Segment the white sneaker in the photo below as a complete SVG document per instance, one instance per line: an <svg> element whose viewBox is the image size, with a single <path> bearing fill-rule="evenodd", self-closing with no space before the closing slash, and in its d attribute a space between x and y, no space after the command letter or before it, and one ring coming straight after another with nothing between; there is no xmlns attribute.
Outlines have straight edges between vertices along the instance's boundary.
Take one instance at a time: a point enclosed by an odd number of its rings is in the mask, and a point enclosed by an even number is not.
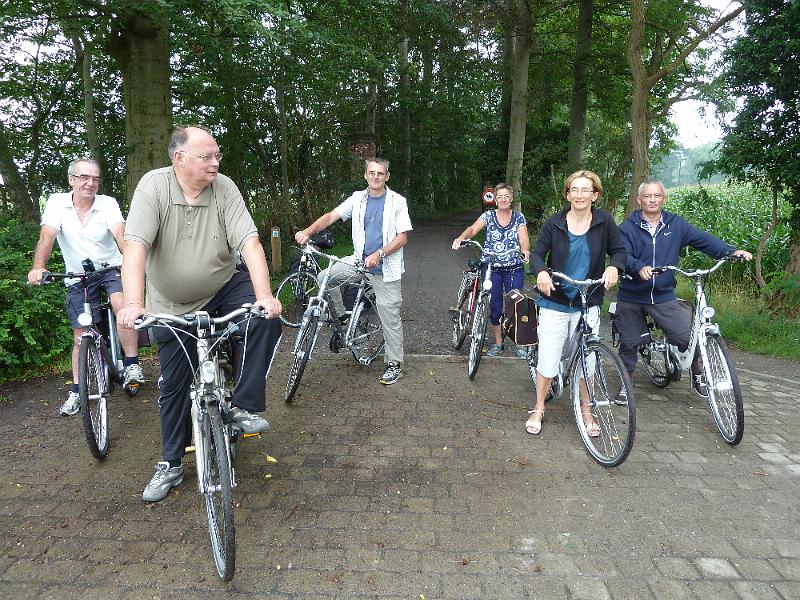
<svg viewBox="0 0 800 600"><path fill-rule="evenodd" d="M78 392L70 391L66 400L60 409L60 416L71 416L78 413L80 409L80 398Z"/></svg>
<svg viewBox="0 0 800 600"><path fill-rule="evenodd" d="M138 389L138 387L144 383L144 375L140 364L134 363L124 368L123 389Z"/></svg>

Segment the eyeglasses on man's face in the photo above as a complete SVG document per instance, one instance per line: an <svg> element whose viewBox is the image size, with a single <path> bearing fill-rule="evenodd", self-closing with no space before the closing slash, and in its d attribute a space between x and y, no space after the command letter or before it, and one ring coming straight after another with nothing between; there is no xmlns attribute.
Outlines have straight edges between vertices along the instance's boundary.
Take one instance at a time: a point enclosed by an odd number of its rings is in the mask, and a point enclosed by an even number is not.
<svg viewBox="0 0 800 600"><path fill-rule="evenodd" d="M78 175L74 174L70 176L75 178L81 182L81 183L85 183L89 181L100 184L101 180L101 176L94 176L86 174L82 174Z"/></svg>
<svg viewBox="0 0 800 600"><path fill-rule="evenodd" d="M208 163L213 157L217 162L221 162L223 155L220 151L212 154L200 154L192 151L186 150L178 150L179 152L188 153L200 158L203 163Z"/></svg>
<svg viewBox="0 0 800 600"><path fill-rule="evenodd" d="M664 195L660 193L653 193L649 194L642 194L640 197L643 199L650 200L648 199L660 200L665 197L664 196Z"/></svg>
<svg viewBox="0 0 800 600"><path fill-rule="evenodd" d="M568 191L570 193L574 195L581 195L592 194L596 192L592 189L584 188L571 187Z"/></svg>

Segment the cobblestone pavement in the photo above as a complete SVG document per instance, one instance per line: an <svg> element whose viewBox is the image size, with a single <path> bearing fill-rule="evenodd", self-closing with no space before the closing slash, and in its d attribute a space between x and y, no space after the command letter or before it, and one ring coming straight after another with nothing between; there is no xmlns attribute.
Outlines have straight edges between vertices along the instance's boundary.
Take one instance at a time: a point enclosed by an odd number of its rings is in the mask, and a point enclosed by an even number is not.
<svg viewBox="0 0 800 600"><path fill-rule="evenodd" d="M523 427L533 390L524 362L508 357L485 359L474 382L467 379L465 358L448 350L448 326L427 321L416 308L424 302L415 280L441 291L424 303L442 321L464 256L446 252L427 276L411 266L437 262L431 245L414 243L429 236L446 245L453 232L421 227L410 245L405 316L411 338L402 380L394 386L379 386L380 365L358 367L349 354L332 355L322 343L309 365L293 405L281 401L292 334L287 332L272 374L268 402L269 434L242 442L237 458L237 572L231 584L220 583L213 570L203 507L196 490L193 456L187 457L187 479L159 504L143 504L141 493L161 452L153 380L133 400L116 393L112 405L112 447L102 464L90 457L78 419L57 417L65 381L48 379L1 392L9 399L0 409L0 580L0 598L190 599L195 598L447 598L638 599L659 598L800 599L800 443L800 411L791 363L775 361L775 370L747 368L739 372L747 412L743 443L731 448L720 439L705 403L683 383L659 391L637 374L638 426L634 449L625 464L609 471L595 464L580 444L570 407L561 399L548 404L541 436L526 435ZM418 332L434 337L439 355L424 351ZM149 360L146 373L155 380L157 365Z"/></svg>

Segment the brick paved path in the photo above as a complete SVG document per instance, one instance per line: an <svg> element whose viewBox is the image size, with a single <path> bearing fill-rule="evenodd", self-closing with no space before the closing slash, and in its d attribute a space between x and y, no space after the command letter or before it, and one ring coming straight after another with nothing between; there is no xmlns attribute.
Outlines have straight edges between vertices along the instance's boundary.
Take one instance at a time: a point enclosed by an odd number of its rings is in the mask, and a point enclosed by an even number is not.
<svg viewBox="0 0 800 600"><path fill-rule="evenodd" d="M463 356L410 355L401 382L388 388L376 384L382 366L359 367L346 354L332 355L322 347L310 364L293 406L280 400L288 359L288 335L272 376L267 415L274 426L268 436L243 442L237 460L237 572L230 585L218 581L211 562L204 511L195 487L193 457L187 458L187 479L161 503L146 506L139 498L161 452L152 382L133 400L115 394L112 409L112 446L108 460L99 464L90 457L78 419L57 417L63 381L32 382L0 408L0 592L1 598L279 598L468 598L619 599L676 598L741 599L800 598L800 443L800 416L795 383L749 370L740 372L747 414L743 443L732 449L720 439L705 404L682 383L663 392L637 376L638 426L636 442L627 463L611 471L595 465L581 447L570 408L563 399L549 403L541 436L528 436L522 427L533 392L524 362L509 358L485 359L475 380L469 382ZM407 299L417 297L413 289L405 288ZM410 324L417 313L406 308Z"/></svg>

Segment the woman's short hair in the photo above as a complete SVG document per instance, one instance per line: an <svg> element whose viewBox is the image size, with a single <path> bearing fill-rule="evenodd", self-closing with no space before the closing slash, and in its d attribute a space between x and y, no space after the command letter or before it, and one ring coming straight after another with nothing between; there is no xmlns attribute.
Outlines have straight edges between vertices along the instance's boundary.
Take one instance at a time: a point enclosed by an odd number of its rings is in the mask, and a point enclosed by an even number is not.
<svg viewBox="0 0 800 600"><path fill-rule="evenodd" d="M593 191L598 193L598 199L603 191L601 180L597 174L588 170L579 170L567 177L564 184L563 192L565 199L568 195L568 192L574 180L581 177L589 179L593 185Z"/></svg>
<svg viewBox="0 0 800 600"><path fill-rule="evenodd" d="M498 183L494 188L494 191L495 195L499 195L500 190L505 189L509 190L509 191L513 197L513 189L511 185L507 183L503 182L500 182L502 183Z"/></svg>

